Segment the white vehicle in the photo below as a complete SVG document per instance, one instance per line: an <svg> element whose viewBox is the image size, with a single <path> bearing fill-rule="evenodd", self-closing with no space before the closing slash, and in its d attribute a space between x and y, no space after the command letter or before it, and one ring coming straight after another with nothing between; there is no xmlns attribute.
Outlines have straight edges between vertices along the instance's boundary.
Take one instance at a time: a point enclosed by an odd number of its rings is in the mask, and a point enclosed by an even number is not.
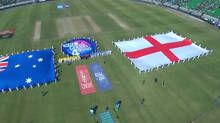
<svg viewBox="0 0 220 123"><path fill-rule="evenodd" d="M40 2L45 2L47 0L37 0Z"/></svg>
<svg viewBox="0 0 220 123"><path fill-rule="evenodd" d="M204 18L205 21L208 21L208 18Z"/></svg>

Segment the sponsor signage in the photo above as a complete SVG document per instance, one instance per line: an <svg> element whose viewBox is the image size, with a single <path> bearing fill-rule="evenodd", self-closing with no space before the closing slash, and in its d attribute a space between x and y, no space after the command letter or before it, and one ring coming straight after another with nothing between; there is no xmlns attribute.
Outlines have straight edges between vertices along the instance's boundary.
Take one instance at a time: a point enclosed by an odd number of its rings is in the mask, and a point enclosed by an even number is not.
<svg viewBox="0 0 220 123"><path fill-rule="evenodd" d="M8 30L0 31L0 38L11 38L14 34L16 31L15 29L10 29L12 30Z"/></svg>

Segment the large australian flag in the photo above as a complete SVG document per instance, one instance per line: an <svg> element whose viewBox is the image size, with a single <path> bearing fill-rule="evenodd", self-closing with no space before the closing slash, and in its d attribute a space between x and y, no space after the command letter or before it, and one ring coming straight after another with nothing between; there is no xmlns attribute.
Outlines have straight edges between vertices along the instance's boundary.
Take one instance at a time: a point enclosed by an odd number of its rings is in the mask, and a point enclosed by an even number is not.
<svg viewBox="0 0 220 123"><path fill-rule="evenodd" d="M2 90L6 90L20 88L38 85L38 84L42 84L55 81L56 78L54 64L54 58L53 60L54 55L53 51L50 49L46 49L46 50L27 52L23 53L14 55L0 57L0 91Z"/></svg>

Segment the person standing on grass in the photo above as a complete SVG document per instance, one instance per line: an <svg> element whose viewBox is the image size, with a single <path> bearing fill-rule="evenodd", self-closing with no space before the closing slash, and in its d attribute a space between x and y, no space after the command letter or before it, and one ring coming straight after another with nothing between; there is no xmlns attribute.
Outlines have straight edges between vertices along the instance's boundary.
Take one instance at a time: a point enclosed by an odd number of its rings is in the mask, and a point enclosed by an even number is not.
<svg viewBox="0 0 220 123"><path fill-rule="evenodd" d="M157 83L158 81L158 80L155 76L154 82Z"/></svg>
<svg viewBox="0 0 220 123"><path fill-rule="evenodd" d="M105 110L108 111L109 109L109 107L107 105Z"/></svg>
<svg viewBox="0 0 220 123"><path fill-rule="evenodd" d="M166 81L164 79L163 83L163 87L166 87Z"/></svg>
<svg viewBox="0 0 220 123"><path fill-rule="evenodd" d="M144 104L145 99L143 98L142 97L141 104Z"/></svg>

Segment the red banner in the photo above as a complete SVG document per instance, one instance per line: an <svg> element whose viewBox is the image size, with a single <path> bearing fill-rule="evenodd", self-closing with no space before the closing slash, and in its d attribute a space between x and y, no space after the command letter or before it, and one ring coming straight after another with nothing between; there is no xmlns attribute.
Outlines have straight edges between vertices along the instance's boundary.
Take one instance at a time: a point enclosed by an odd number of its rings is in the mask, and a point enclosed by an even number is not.
<svg viewBox="0 0 220 123"><path fill-rule="evenodd" d="M91 93L95 93L96 91L96 89L92 82L92 80L87 67L86 65L82 65L80 66L76 66L75 70L76 68L76 70L78 81L80 88L82 96L83 95L89 94Z"/></svg>

